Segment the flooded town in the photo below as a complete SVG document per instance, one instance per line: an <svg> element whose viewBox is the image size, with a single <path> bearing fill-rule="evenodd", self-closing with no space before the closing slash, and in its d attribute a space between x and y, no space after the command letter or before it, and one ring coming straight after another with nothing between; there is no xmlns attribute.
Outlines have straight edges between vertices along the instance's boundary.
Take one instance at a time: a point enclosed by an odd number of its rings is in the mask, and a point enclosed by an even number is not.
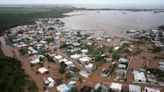
<svg viewBox="0 0 164 92"><path fill-rule="evenodd" d="M0 0L0 92L164 92L164 0L86 0L88 1L82 0Z"/></svg>
<svg viewBox="0 0 164 92"><path fill-rule="evenodd" d="M76 92L75 90L80 90L78 92L164 92L164 81L163 77L164 71L164 54L163 50L164 44L164 32L162 28L159 28L151 30L132 30L134 29L127 30L123 33L120 32L121 36L117 36L111 35L105 31L100 31L97 33L93 31L72 29L65 28L65 22L59 19L55 18L45 18L41 19L37 19L33 25L22 25L11 28L6 31L4 35L0 37L1 43L1 49L5 56L13 57L21 61L22 67L29 76L29 77L33 79L38 87L38 92Z"/></svg>

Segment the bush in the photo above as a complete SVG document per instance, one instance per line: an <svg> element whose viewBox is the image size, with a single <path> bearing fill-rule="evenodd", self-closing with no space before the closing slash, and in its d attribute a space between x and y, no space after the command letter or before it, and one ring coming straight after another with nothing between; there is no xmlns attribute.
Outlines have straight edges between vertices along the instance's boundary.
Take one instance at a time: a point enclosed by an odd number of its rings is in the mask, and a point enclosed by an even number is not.
<svg viewBox="0 0 164 92"><path fill-rule="evenodd" d="M65 79L69 79L73 76L69 73L65 74Z"/></svg>
<svg viewBox="0 0 164 92"><path fill-rule="evenodd" d="M155 49L154 47L152 51L155 53L161 52L162 48L160 47L155 47Z"/></svg>
<svg viewBox="0 0 164 92"><path fill-rule="evenodd" d="M120 55L119 54L115 52L115 53L112 54L112 58L115 60L116 60L120 58Z"/></svg>
<svg viewBox="0 0 164 92"><path fill-rule="evenodd" d="M22 55L26 55L28 52L28 50L24 48L20 49L19 48L19 53Z"/></svg>
<svg viewBox="0 0 164 92"><path fill-rule="evenodd" d="M29 92L37 92L38 88L33 80L28 80L27 83L27 85Z"/></svg>

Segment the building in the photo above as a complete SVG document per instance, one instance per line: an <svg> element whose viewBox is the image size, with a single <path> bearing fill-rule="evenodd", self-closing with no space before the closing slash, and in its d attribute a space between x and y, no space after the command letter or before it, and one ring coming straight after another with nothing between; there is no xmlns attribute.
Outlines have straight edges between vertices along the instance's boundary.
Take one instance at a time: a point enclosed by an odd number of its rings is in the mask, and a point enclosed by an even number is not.
<svg viewBox="0 0 164 92"><path fill-rule="evenodd" d="M112 82L110 86L111 90L118 92L121 92L122 88L122 84L118 83L114 83Z"/></svg>
<svg viewBox="0 0 164 92"><path fill-rule="evenodd" d="M48 72L48 69L44 67L40 68L39 67L38 72L41 74L43 74Z"/></svg>
<svg viewBox="0 0 164 92"><path fill-rule="evenodd" d="M146 78L144 72L134 71L133 70L134 80L134 81L139 82L146 82Z"/></svg>
<svg viewBox="0 0 164 92"><path fill-rule="evenodd" d="M146 87L145 87L143 91L144 92L160 92L160 90L152 88Z"/></svg>
<svg viewBox="0 0 164 92"><path fill-rule="evenodd" d="M55 83L56 83L54 79L51 77L47 77L49 78L44 78L44 82L43 83L49 87L49 88L54 87Z"/></svg>
<svg viewBox="0 0 164 92"><path fill-rule="evenodd" d="M110 84L106 82L105 81L102 85L102 87L101 92L109 92L110 86Z"/></svg>
<svg viewBox="0 0 164 92"><path fill-rule="evenodd" d="M129 92L141 92L141 87L136 85L129 85Z"/></svg>

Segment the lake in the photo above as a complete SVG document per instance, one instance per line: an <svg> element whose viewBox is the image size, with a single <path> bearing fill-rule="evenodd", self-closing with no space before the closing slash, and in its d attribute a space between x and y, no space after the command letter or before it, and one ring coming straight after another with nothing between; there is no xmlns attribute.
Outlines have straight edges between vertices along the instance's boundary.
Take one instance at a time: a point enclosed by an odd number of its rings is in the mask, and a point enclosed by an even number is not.
<svg viewBox="0 0 164 92"><path fill-rule="evenodd" d="M140 11L136 12L121 10L110 10L92 11L88 11L84 10L86 11L76 11L64 14L67 15L71 15L68 17L62 18L62 19L65 23L66 28L72 29L83 30L87 30L98 33L105 32L108 34L115 35L119 35L127 31L128 30L144 30L153 29L157 28L158 25L160 25L164 24L164 14L163 12L155 13L152 11Z"/></svg>

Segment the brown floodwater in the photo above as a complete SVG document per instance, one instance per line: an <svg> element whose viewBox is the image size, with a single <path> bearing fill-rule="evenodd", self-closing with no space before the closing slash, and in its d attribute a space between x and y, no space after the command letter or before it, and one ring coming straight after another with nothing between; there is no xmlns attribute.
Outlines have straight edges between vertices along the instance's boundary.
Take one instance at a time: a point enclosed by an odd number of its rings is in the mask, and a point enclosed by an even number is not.
<svg viewBox="0 0 164 92"><path fill-rule="evenodd" d="M92 31L98 33L104 32L104 31L109 34L119 36L123 34L120 32L125 32L128 30L138 30L153 29L160 25L164 24L164 13L160 12L161 13L155 13L152 11L144 11L136 12L128 11L110 10L105 11L101 10L103 11L76 11L64 14L66 15L70 15L71 16L67 17L61 19L65 22L66 28L71 29L87 30Z"/></svg>

